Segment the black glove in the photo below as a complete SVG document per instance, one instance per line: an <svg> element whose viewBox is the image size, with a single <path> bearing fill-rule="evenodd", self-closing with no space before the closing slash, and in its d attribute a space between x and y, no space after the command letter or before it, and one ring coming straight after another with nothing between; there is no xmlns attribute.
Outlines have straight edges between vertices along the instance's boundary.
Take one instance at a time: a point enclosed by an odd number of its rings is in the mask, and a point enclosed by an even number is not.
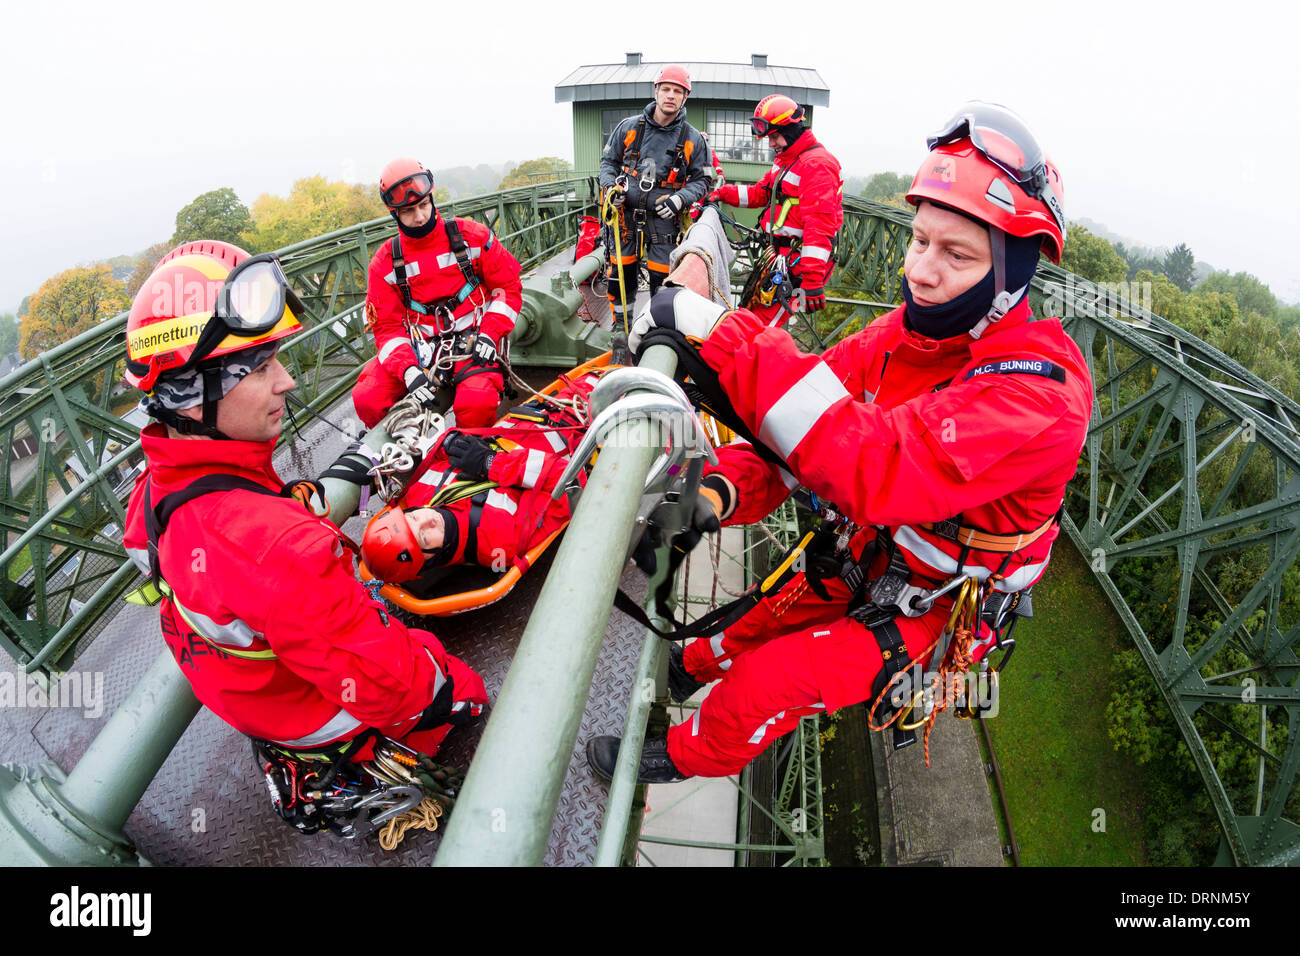
<svg viewBox="0 0 1300 956"><path fill-rule="evenodd" d="M672 220L679 215L683 206L683 202L679 195L675 194L662 196L656 201L654 210L659 217L666 220Z"/></svg>
<svg viewBox="0 0 1300 956"><path fill-rule="evenodd" d="M408 395L412 396L425 408L438 409L437 386L429 379L425 373L416 366L413 366L406 371L404 376Z"/></svg>
<svg viewBox="0 0 1300 956"><path fill-rule="evenodd" d="M499 352L496 344L491 337L482 333L478 333L473 340L470 349L470 365L477 367L489 367L500 364Z"/></svg>
<svg viewBox="0 0 1300 956"><path fill-rule="evenodd" d="M496 453L487 442L478 437L458 432L452 432L443 440L442 447L453 467L465 474L486 478Z"/></svg>

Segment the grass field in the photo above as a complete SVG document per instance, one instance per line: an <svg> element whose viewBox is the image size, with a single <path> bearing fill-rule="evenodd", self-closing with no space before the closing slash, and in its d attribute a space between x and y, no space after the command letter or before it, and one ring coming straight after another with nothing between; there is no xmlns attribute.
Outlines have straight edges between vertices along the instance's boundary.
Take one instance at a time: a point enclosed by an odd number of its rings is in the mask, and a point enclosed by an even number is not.
<svg viewBox="0 0 1300 956"><path fill-rule="evenodd" d="M1073 544L1066 538L1055 545L1050 571L1033 591L1034 618L1021 620L1016 633L1017 647L1001 681L1000 712L987 723L1002 772L1008 807L1023 865L1077 865L1108 866L1143 865L1146 861L1142 816L1146 788L1142 768L1114 751L1106 730L1105 709L1110 696L1110 662L1113 652L1129 645L1128 635Z"/></svg>

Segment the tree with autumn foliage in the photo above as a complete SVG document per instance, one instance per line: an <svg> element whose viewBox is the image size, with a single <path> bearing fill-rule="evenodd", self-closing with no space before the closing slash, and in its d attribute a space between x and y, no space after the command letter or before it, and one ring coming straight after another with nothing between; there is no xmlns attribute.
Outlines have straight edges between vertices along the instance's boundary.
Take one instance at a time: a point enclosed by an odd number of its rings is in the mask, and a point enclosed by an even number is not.
<svg viewBox="0 0 1300 956"><path fill-rule="evenodd" d="M387 211L380 200L376 188L342 182L330 182L320 175L297 180L287 198L264 194L255 201L251 209L252 227L241 234L239 244L253 252L269 252L349 226L385 216Z"/></svg>
<svg viewBox="0 0 1300 956"><path fill-rule="evenodd" d="M131 300L123 283L114 279L109 265L103 263L92 266L69 269L47 280L31 298L28 313L21 325L20 355L27 360L95 327L104 320L129 308Z"/></svg>
<svg viewBox="0 0 1300 956"><path fill-rule="evenodd" d="M544 157L523 162L508 173L497 186L498 191L523 186L564 179L571 168L570 163L557 157Z"/></svg>

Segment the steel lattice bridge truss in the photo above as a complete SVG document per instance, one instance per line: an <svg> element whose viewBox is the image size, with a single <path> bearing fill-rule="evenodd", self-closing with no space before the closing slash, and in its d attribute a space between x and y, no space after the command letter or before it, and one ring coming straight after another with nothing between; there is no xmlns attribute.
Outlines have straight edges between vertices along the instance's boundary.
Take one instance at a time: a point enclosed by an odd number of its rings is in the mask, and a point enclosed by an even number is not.
<svg viewBox="0 0 1300 956"><path fill-rule="evenodd" d="M1166 320L1053 267L1043 267L1033 289L1036 311L1060 314L1091 364L1096 392L1092 424L1066 504L1064 525L1117 610L1182 733L1218 814L1231 859L1239 864L1294 863L1300 856L1300 801L1295 784L1300 755L1300 665L1294 652L1300 632L1300 406L1222 354ZM0 435L7 450L21 444L36 451L18 462L8 453L0 467L0 641L29 672L55 673L68 667L136 576L119 543L124 503L141 460L136 427L120 420L136 398L120 384L124 314L30 362L0 382ZM351 388L359 367L374 351L361 315L369 257L394 230L380 219L281 250L286 270L315 321L280 352L299 385L294 404L300 417L326 408ZM806 349L821 349L899 302L910 216L900 209L849 199L833 283L852 313L837 324L791 327ZM588 179L577 178L448 203L446 210L487 222L527 269L574 242L577 212L591 210ZM778 813L788 813L787 799L820 815L816 746L802 746L784 785ZM1218 766L1206 742L1227 734L1255 756L1249 765ZM797 859L819 856L802 834L791 842Z"/></svg>

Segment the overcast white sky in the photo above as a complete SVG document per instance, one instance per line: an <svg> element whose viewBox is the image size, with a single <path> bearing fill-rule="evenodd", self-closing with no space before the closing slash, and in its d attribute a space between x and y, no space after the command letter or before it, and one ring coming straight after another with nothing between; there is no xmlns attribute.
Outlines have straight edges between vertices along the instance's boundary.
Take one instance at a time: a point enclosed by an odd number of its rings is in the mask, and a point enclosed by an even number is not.
<svg viewBox="0 0 1300 956"><path fill-rule="evenodd" d="M229 185L249 206L262 193L286 194L295 179L314 174L372 184L388 158L411 153L433 168L557 155L572 160L570 105L554 103L554 85L579 64L621 62L627 50L640 50L648 62L670 59L747 62L752 52L767 53L771 64L817 68L831 90L830 106L817 113L817 136L838 156L847 175L914 171L924 152L924 136L967 98L1007 103L1024 115L1064 174L1067 216L1088 218L1151 246L1187 242L1200 260L1262 277L1284 301L1300 301L1300 258L1291 244L1300 206L1288 169L1300 150L1294 25L1279 4L1093 2L1060 4L922 3L709 3L686 9L680 5L547 2L430 3L425 0L381 3L127 3L6 3L0 15L0 216L0 311L12 311L48 277L70 266L141 250L172 235L176 211L205 191Z"/></svg>

